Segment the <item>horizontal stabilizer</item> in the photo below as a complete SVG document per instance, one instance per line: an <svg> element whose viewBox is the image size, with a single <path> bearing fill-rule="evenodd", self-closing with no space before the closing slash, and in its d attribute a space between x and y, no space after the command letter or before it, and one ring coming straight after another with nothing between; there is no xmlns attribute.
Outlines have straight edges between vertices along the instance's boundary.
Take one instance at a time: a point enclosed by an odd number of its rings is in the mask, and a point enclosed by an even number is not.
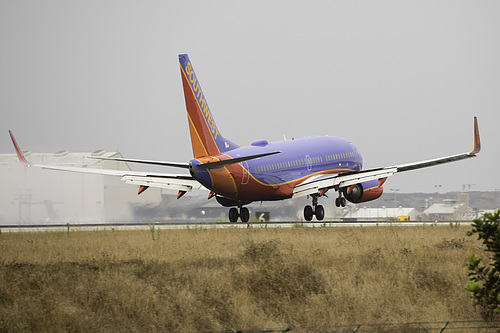
<svg viewBox="0 0 500 333"><path fill-rule="evenodd" d="M210 162L202 164L199 166L209 169L215 168L219 168L228 165L238 163L249 160L281 153L280 151L276 151L276 152L267 153L254 155L247 156L234 158L226 160L223 160L215 162Z"/></svg>
<svg viewBox="0 0 500 333"><path fill-rule="evenodd" d="M117 161L124 162L137 163L154 165L163 166L173 167L184 168L188 169L189 167L189 163L172 162L168 162L151 160L134 159L118 158L112 158L98 157L88 156L88 158L95 159L104 160Z"/></svg>

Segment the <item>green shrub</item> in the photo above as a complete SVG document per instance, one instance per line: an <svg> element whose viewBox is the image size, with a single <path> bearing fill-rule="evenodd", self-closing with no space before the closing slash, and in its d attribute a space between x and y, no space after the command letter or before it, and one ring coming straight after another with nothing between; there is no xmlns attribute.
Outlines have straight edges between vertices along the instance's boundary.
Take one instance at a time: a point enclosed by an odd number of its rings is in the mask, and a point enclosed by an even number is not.
<svg viewBox="0 0 500 333"><path fill-rule="evenodd" d="M468 268L470 280L467 282L465 290L472 292L475 306L481 307L484 317L489 318L495 314L500 312L500 301L499 297L500 293L500 210L496 210L493 214L489 213L485 213L481 219L474 219L472 226L472 230L467 233L469 237L477 233L478 239L482 241L489 256L485 261L480 257L475 254L467 257L466 264Z"/></svg>

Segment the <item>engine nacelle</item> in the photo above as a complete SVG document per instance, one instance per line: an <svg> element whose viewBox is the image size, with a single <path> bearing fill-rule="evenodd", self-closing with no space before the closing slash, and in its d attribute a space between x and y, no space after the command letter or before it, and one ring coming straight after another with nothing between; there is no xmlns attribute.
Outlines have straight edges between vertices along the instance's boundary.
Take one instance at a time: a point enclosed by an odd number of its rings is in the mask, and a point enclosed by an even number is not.
<svg viewBox="0 0 500 333"><path fill-rule="evenodd" d="M374 200L380 197L383 193L383 184L387 178L382 178L364 182L343 188L342 189L345 198L350 202L355 203L359 203Z"/></svg>

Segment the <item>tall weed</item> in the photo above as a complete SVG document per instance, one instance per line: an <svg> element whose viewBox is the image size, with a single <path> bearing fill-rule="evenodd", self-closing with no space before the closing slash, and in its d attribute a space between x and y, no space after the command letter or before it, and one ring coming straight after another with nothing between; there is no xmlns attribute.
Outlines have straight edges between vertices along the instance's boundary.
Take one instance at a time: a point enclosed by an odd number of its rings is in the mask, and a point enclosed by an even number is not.
<svg viewBox="0 0 500 333"><path fill-rule="evenodd" d="M28 332L79 331L157 331L180 332L228 330L232 328L248 330L278 327L335 325L375 322L413 322L481 319L463 287L468 278L463 259L479 245L476 240L464 237L467 227L453 227L294 228L288 229L216 229L162 230L161 237L150 230L42 233L2 234L0 244L0 331Z"/></svg>

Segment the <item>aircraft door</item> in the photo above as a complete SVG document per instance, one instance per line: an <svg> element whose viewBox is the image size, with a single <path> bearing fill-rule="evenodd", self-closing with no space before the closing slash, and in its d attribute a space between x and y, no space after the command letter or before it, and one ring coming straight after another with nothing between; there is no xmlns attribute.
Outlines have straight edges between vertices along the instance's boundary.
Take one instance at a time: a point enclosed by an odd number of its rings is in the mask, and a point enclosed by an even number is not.
<svg viewBox="0 0 500 333"><path fill-rule="evenodd" d="M310 171L311 171L312 167L312 158L308 155L307 154L305 158L306 162L307 170Z"/></svg>
<svg viewBox="0 0 500 333"><path fill-rule="evenodd" d="M241 164L243 168L242 169L242 178L241 185L247 185L249 180L249 176L248 169L249 169L248 164L246 161L242 161Z"/></svg>

